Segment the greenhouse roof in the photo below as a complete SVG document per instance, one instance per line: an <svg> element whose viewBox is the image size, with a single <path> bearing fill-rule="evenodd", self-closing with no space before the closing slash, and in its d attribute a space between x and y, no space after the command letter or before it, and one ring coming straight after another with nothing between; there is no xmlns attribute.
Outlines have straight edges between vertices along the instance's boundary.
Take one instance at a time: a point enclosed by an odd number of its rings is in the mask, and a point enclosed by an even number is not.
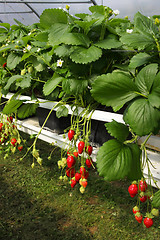
<svg viewBox="0 0 160 240"><path fill-rule="evenodd" d="M113 9L118 9L120 12L120 17L124 17L127 15L132 19L135 13L138 11L147 16L155 15L159 15L160 4L160 0L154 0L154 6L152 0L123 0L119 1L115 0L67 0L69 1L51 0L47 1L41 0L0 0L0 22L6 22L11 24L15 24L14 18L15 19L21 22L26 25L29 25L36 22L39 22L39 18L44 9L53 8L65 8L66 5L70 5L70 13L74 15L76 13L89 13L88 8L93 5L103 5L108 6Z"/></svg>

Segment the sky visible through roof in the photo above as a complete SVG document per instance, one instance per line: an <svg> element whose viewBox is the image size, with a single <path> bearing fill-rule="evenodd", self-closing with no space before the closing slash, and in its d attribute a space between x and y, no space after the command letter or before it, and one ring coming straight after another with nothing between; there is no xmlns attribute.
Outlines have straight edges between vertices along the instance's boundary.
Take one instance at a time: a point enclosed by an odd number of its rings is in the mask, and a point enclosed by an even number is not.
<svg viewBox="0 0 160 240"><path fill-rule="evenodd" d="M26 25L30 25L31 24L40 21L37 15L41 15L44 9L51 8L59 8L57 7L65 8L66 4L70 5L70 13L74 15L76 13L89 13L88 9L92 4L90 0L69 0L69 4L68 1L62 1L56 0L54 1L50 0L46 1L36 0L25 0L29 5L29 7L21 0L10 1L10 3L7 2L10 0L0 0L0 22L6 22L11 24L15 24L14 18ZM118 0L120 1L114 0L95 0L98 5L104 5L109 7L113 9L113 10L118 9L120 13L119 17L124 17L127 15L132 20L135 13L139 11L143 14L147 16L158 15L160 14L160 0ZM44 2L46 3L35 3L36 2ZM31 10L34 9L35 13ZM78 2L76 3L70 3L72 2ZM50 4L47 2L51 2Z"/></svg>

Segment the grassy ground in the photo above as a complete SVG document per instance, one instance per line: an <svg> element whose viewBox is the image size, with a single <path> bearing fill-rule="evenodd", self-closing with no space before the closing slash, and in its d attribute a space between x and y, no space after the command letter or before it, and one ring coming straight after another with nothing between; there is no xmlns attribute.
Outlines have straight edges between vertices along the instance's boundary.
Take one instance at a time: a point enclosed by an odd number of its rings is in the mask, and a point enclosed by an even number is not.
<svg viewBox="0 0 160 240"><path fill-rule="evenodd" d="M68 185L64 185L58 180L59 176L59 171L57 165L57 161L60 157L60 151L58 148L51 161L47 160L47 156L51 148L49 145L39 140L38 145L41 155L44 160L43 168L37 165L33 170L30 166L33 159L29 156L21 162L19 159L21 154L17 153L4 161L2 154L0 158L0 240L69 240L73 239L80 240L93 240L91 239L102 240L134 239L143 240L156 240L160 239L160 230L159 219L155 219L153 228L147 229L136 221L132 212L132 207L136 204L136 200L130 198L127 191L128 187L130 183L126 181L105 182L97 175L96 171L91 171L87 190L83 196L79 191L78 185L73 189Z"/></svg>

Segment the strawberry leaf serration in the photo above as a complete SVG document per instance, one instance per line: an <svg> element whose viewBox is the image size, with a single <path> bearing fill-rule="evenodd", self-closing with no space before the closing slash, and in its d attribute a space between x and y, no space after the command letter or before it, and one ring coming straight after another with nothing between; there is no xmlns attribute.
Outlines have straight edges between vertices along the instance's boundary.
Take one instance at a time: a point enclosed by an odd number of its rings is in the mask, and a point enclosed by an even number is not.
<svg viewBox="0 0 160 240"><path fill-rule="evenodd" d="M141 164L137 164L136 161L139 162L139 158L135 158L134 156L134 152L131 148L131 147L127 145L122 143L115 139L113 139L103 144L103 145L100 149L97 155L97 169L100 175L104 177L104 179L109 181L118 180L128 176L131 180L132 179L132 175L131 177L130 174L131 170L134 171L134 179L138 179L141 174L138 174L141 172L140 169L137 172L137 168L133 168L133 165L136 163L137 167L139 165L139 169Z"/></svg>
<svg viewBox="0 0 160 240"><path fill-rule="evenodd" d="M97 60L101 57L102 53L102 50L98 48L95 46L90 46L89 48L79 47L73 47L72 49L72 53L71 51L70 57L73 62L83 64L87 64L93 62Z"/></svg>
<svg viewBox="0 0 160 240"><path fill-rule="evenodd" d="M110 135L114 137L121 142L124 142L128 136L129 134L129 130L127 126L121 123L119 123L114 120L113 121L105 124L106 128Z"/></svg>

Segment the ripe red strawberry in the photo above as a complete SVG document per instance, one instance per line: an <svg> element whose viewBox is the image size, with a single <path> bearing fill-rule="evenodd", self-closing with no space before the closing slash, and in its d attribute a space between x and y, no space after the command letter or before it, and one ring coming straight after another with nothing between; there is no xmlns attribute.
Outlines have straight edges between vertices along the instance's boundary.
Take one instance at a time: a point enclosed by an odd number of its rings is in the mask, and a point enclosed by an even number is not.
<svg viewBox="0 0 160 240"><path fill-rule="evenodd" d="M77 183L78 182L74 179L71 179L71 187L74 188Z"/></svg>
<svg viewBox="0 0 160 240"><path fill-rule="evenodd" d="M81 184L84 188L86 188L88 183L87 180L83 180L82 179Z"/></svg>
<svg viewBox="0 0 160 240"><path fill-rule="evenodd" d="M144 220L144 225L148 228L149 228L153 225L153 221L152 218L146 217Z"/></svg>
<svg viewBox="0 0 160 240"><path fill-rule="evenodd" d="M7 64L7 62L6 61L3 65L2 64L3 68L5 68Z"/></svg>
<svg viewBox="0 0 160 240"><path fill-rule="evenodd" d="M11 143L14 147L17 141L15 138L13 138L11 139Z"/></svg>
<svg viewBox="0 0 160 240"><path fill-rule="evenodd" d="M23 145L19 145L18 148L19 151L22 151L23 147Z"/></svg>
<svg viewBox="0 0 160 240"><path fill-rule="evenodd" d="M89 169L92 165L92 159L86 159L86 165Z"/></svg>
<svg viewBox="0 0 160 240"><path fill-rule="evenodd" d="M7 120L11 123L13 122L13 118L14 117L10 116L8 118L7 116Z"/></svg>
<svg viewBox="0 0 160 240"><path fill-rule="evenodd" d="M3 124L4 123L0 123L0 132L2 130Z"/></svg>
<svg viewBox="0 0 160 240"><path fill-rule="evenodd" d="M139 212L138 211L135 215L135 219L140 223L142 222L143 218L142 214Z"/></svg>
<svg viewBox="0 0 160 240"><path fill-rule="evenodd" d="M78 152L76 151L74 151L73 154L75 157L78 157Z"/></svg>
<svg viewBox="0 0 160 240"><path fill-rule="evenodd" d="M67 166L70 168L75 165L76 162L73 156L69 155L71 156L68 156L67 161Z"/></svg>
<svg viewBox="0 0 160 240"><path fill-rule="evenodd" d="M71 129L70 129L68 133L68 137L70 141L72 140L75 134L75 131Z"/></svg>
<svg viewBox="0 0 160 240"><path fill-rule="evenodd" d="M147 200L147 196L145 194L144 196L140 196L139 198L141 202L145 202Z"/></svg>
<svg viewBox="0 0 160 240"><path fill-rule="evenodd" d="M136 196L138 192L138 188L136 184L131 184L128 189L128 191L131 197L132 197Z"/></svg>
<svg viewBox="0 0 160 240"><path fill-rule="evenodd" d="M86 151L90 156L92 153L92 151L93 149L91 145L87 145L89 146L86 146Z"/></svg>
<svg viewBox="0 0 160 240"><path fill-rule="evenodd" d="M84 175L85 177L86 171L85 167L81 166L80 169L80 173L83 177Z"/></svg>
<svg viewBox="0 0 160 240"><path fill-rule="evenodd" d="M139 190L142 190L140 191L145 192L148 186L147 185L146 181L144 180L140 180L139 185Z"/></svg>
<svg viewBox="0 0 160 240"><path fill-rule="evenodd" d="M81 140L78 144L78 153L81 154L82 153L85 146L85 143L82 141Z"/></svg>
<svg viewBox="0 0 160 240"><path fill-rule="evenodd" d="M66 171L66 175L71 178L73 178L75 174L75 168L68 168L67 166Z"/></svg>
<svg viewBox="0 0 160 240"><path fill-rule="evenodd" d="M133 213L136 214L138 212L140 212L139 208L137 207L139 206L135 206L133 209Z"/></svg>
<svg viewBox="0 0 160 240"><path fill-rule="evenodd" d="M81 177L81 174L77 172L75 175L75 179L78 183Z"/></svg>

